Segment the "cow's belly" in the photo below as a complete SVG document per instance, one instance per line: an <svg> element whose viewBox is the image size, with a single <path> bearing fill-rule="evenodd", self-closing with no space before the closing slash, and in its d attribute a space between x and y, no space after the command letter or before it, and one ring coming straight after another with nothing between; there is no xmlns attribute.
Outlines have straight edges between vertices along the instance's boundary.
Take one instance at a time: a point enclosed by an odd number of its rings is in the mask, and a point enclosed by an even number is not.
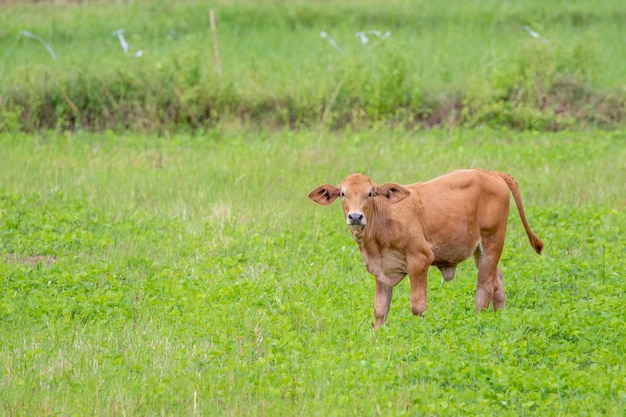
<svg viewBox="0 0 626 417"><path fill-rule="evenodd" d="M445 244L432 245L431 247L434 257L433 266L457 265L473 255L480 244L480 240L477 236L476 238L465 239L461 239Z"/></svg>
<svg viewBox="0 0 626 417"><path fill-rule="evenodd" d="M407 274L406 260L404 254L394 251L385 251L379 254L362 254L364 258L366 267L368 271L375 276L377 280L388 286L396 286Z"/></svg>

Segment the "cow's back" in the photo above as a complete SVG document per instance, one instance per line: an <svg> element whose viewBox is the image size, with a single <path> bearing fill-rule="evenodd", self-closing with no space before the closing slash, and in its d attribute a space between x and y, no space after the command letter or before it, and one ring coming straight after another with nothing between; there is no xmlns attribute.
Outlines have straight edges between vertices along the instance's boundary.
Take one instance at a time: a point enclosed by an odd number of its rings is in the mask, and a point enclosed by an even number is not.
<svg viewBox="0 0 626 417"><path fill-rule="evenodd" d="M459 263L473 253L481 238L481 231L486 232L500 228L502 223L506 224L509 206L509 190L505 181L487 171L476 169L458 170L423 183L413 184L407 187L417 194L423 208L420 217L424 234L432 249L437 262Z"/></svg>

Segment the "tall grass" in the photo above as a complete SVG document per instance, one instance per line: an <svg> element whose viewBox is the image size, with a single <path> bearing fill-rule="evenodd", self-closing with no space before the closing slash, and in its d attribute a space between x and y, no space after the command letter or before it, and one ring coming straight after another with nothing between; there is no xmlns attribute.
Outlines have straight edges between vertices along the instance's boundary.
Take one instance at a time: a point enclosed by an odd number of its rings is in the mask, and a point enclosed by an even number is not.
<svg viewBox="0 0 626 417"><path fill-rule="evenodd" d="M10 3L0 20L3 31L0 35L0 92L0 127L4 130L73 129L144 129L168 134L181 128L210 129L220 120L235 119L250 123L293 127L323 123L335 127L386 120L406 125L485 124L510 126L515 128L560 129L587 126L617 127L623 123L624 95L623 89L624 51L620 28L624 15L619 1L585 2L526 2L514 5L500 2L471 2L447 4L398 0L390 2L288 2L222 2L215 5L223 74L218 76L208 21L208 5L195 1L176 3L154 1L124 4L104 2L88 4ZM18 35L22 29L36 33L52 45L58 58L54 62L38 41ZM355 34L364 30L392 31L385 41L370 35L370 43L362 44ZM122 28L131 49L124 54L113 31ZM538 32L547 44L524 31L525 24ZM319 35L323 30L337 43L339 50ZM141 50L142 58L133 56Z"/></svg>

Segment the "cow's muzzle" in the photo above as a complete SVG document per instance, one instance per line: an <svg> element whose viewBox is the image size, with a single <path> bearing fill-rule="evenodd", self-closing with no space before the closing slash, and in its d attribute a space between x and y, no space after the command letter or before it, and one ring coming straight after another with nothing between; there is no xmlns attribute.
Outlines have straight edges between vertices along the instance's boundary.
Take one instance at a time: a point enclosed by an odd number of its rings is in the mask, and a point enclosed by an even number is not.
<svg viewBox="0 0 626 417"><path fill-rule="evenodd" d="M363 226L367 223L365 217L362 213L358 212L352 212L347 215L347 224L353 226Z"/></svg>

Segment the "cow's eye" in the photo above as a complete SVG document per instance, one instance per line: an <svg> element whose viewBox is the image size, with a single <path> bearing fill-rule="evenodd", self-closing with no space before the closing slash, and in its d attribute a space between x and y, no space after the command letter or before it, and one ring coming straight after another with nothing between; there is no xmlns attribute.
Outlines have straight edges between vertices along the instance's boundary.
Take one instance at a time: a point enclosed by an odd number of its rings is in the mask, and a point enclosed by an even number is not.
<svg viewBox="0 0 626 417"><path fill-rule="evenodd" d="M370 198L372 198L373 194L371 188L368 192L368 193L367 197Z"/></svg>
<svg viewBox="0 0 626 417"><path fill-rule="evenodd" d="M343 190L341 190L340 193L340 197L343 198L345 197L345 194Z"/></svg>

